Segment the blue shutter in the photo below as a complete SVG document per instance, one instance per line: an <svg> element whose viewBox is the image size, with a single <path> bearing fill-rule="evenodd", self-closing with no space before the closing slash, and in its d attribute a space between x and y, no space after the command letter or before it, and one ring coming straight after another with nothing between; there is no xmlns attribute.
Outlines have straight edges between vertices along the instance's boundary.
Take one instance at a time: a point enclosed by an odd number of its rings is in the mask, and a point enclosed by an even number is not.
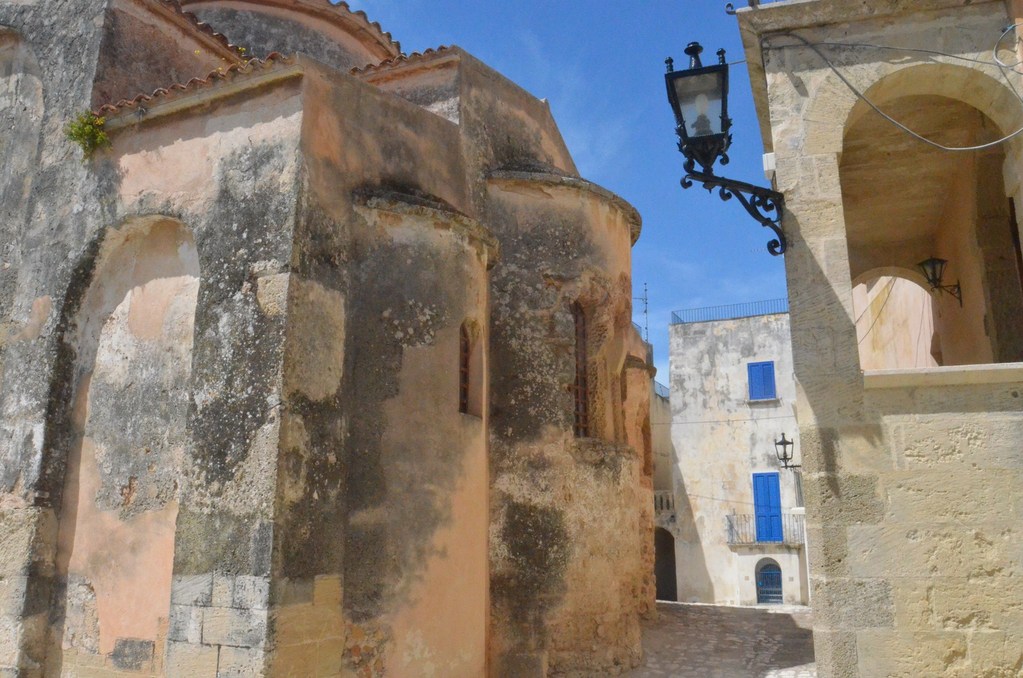
<svg viewBox="0 0 1023 678"><path fill-rule="evenodd" d="M763 388L762 374L758 363L750 363L748 366L749 400L755 400L760 399Z"/></svg>
<svg viewBox="0 0 1023 678"><path fill-rule="evenodd" d="M756 528L756 538L758 542L782 542L784 538L782 526L779 473L753 474L754 501Z"/></svg>
<svg viewBox="0 0 1023 678"><path fill-rule="evenodd" d="M772 361L768 362L762 363L762 368L764 388L764 399L773 399L777 397L775 382L774 363Z"/></svg>
<svg viewBox="0 0 1023 678"><path fill-rule="evenodd" d="M758 400L775 399L777 396L773 361L748 363L749 395L749 400Z"/></svg>

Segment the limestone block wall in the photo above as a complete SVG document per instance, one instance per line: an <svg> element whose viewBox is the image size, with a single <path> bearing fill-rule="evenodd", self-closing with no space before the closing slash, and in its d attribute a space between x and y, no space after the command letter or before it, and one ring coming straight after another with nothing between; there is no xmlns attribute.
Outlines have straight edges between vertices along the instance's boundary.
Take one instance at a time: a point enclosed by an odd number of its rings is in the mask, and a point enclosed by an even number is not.
<svg viewBox="0 0 1023 678"><path fill-rule="evenodd" d="M554 676L569 672L614 673L635 665L640 657L639 614L650 607L652 560L651 485L643 466L649 451L633 447L627 431L642 427L622 420L621 379L627 379L628 398L649 398L644 351L631 342L629 253L636 217L609 195L584 182L545 174L497 173L491 178L489 222L502 247L502 261L492 275L492 328L491 527L491 675ZM575 331L571 303L584 307L587 330L590 438L573 438ZM629 372L630 359L644 364L643 388ZM634 411L648 417L645 403Z"/></svg>
<svg viewBox="0 0 1023 678"><path fill-rule="evenodd" d="M755 575L758 562L771 557L782 566L783 594L788 604L806 603L807 597L800 550L776 544L733 546L728 544L727 520L732 516L754 515L753 473L778 473L783 515L791 515L792 509L801 505L796 471L781 469L774 442L783 434L795 442L793 463L798 464L800 443L795 416L796 384L793 374L791 340L787 313L671 325L670 337L671 432L676 466L674 470L678 532L675 542L679 601L724 604L755 604ZM773 361L777 399L750 401L748 363Z"/></svg>
<svg viewBox="0 0 1023 678"><path fill-rule="evenodd" d="M794 30L811 41L884 42L985 59L1008 19L1004 2L934 2L924 3L785 3L744 14L740 20L750 59L768 146L777 156L777 188L786 194L785 228L791 245L786 257L790 295L795 372L800 386L798 407L804 465L818 672L823 676L1013 675L1023 661L1020 620L1016 603L1018 502L1019 440L1023 432L1023 371L1019 363L866 373L859 370L839 160L856 99L815 54L772 35ZM894 61L871 51L847 50L836 65L859 90L873 94L879 103L892 94L936 94L971 104L1008 132L1020 127L1020 101L982 65L943 57L910 56ZM1019 197L1019 148L1010 142L1003 171L1005 195Z"/></svg>

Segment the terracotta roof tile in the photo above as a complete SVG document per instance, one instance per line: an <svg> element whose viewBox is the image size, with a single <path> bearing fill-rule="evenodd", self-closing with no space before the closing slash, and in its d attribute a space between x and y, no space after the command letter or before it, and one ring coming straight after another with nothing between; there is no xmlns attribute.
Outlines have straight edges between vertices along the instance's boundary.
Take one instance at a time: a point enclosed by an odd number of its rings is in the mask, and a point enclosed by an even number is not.
<svg viewBox="0 0 1023 678"><path fill-rule="evenodd" d="M115 103L104 104L94 111L94 115L101 116L118 114L131 109L143 108L145 104L180 93L210 86L219 81L229 81L237 77L273 68L280 64L292 64L295 58L275 52L262 59L253 59L214 70L202 78L193 78L184 83L177 83L156 90L150 94L141 93L130 99L123 99Z"/></svg>
<svg viewBox="0 0 1023 678"><path fill-rule="evenodd" d="M347 2L341 1L336 3L325 0L329 4L341 8L363 20L368 26L375 29L385 40L391 44L396 51L400 53L401 49L399 42L393 39L391 33L383 30L379 22L371 21L366 13L362 10L352 11Z"/></svg>
<svg viewBox="0 0 1023 678"><path fill-rule="evenodd" d="M404 63L416 61L429 58L441 53L447 52L453 49L448 46L438 46L440 47L427 49L422 52L414 52L410 54L402 54L377 64L372 64L362 67L350 69L350 73L355 75L360 74L368 74L389 68Z"/></svg>

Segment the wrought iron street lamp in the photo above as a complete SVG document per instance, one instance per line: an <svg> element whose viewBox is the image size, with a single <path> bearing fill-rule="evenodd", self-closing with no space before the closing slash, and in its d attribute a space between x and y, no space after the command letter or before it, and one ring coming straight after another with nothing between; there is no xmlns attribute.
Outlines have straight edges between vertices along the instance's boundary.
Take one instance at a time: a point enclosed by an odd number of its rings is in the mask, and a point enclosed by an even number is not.
<svg viewBox="0 0 1023 678"><path fill-rule="evenodd" d="M790 463L793 457L793 452L794 442L786 439L785 433L783 432L781 439L775 441L776 455L785 469L801 468L801 465L795 465Z"/></svg>
<svg viewBox="0 0 1023 678"><path fill-rule="evenodd" d="M963 305L961 287L959 281L952 285L943 285L942 281L948 261L940 258L930 257L917 265L925 277L932 291L937 290L944 291L954 297L959 301L961 308Z"/></svg>
<svg viewBox="0 0 1023 678"><path fill-rule="evenodd" d="M673 58L666 59L667 71L665 75L669 101L676 117L676 133L679 137L678 148L685 157L684 169L686 173L681 182L682 188L690 188L696 181L709 191L718 188L721 199L726 201L735 196L750 215L763 225L773 230L777 237L768 243L768 250L774 255L782 255L786 249L786 240L781 227L781 217L784 199L781 193L744 182L714 175L714 164L720 160L722 165L728 164L729 159L727 153L732 141L730 130L732 122L728 115L727 105L728 91L728 67L723 49L717 50L718 63L705 67L700 59L704 47L693 41L684 50L690 61L688 70L675 71Z"/></svg>

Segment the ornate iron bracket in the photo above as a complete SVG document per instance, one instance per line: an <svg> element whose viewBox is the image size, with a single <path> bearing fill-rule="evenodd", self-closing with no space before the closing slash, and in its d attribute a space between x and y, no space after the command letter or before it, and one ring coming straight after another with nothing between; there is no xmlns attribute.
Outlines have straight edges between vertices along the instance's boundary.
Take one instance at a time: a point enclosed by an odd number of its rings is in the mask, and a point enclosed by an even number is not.
<svg viewBox="0 0 1023 678"><path fill-rule="evenodd" d="M680 183L685 190L691 187L698 181L709 192L719 188L719 197L725 202L735 196L749 214L763 226L771 229L777 237L768 242L767 249L773 256L783 255L787 249L787 242L781 224L784 202L784 195L772 190L737 180L717 176L713 174L696 171L692 162L686 162L686 174Z"/></svg>

